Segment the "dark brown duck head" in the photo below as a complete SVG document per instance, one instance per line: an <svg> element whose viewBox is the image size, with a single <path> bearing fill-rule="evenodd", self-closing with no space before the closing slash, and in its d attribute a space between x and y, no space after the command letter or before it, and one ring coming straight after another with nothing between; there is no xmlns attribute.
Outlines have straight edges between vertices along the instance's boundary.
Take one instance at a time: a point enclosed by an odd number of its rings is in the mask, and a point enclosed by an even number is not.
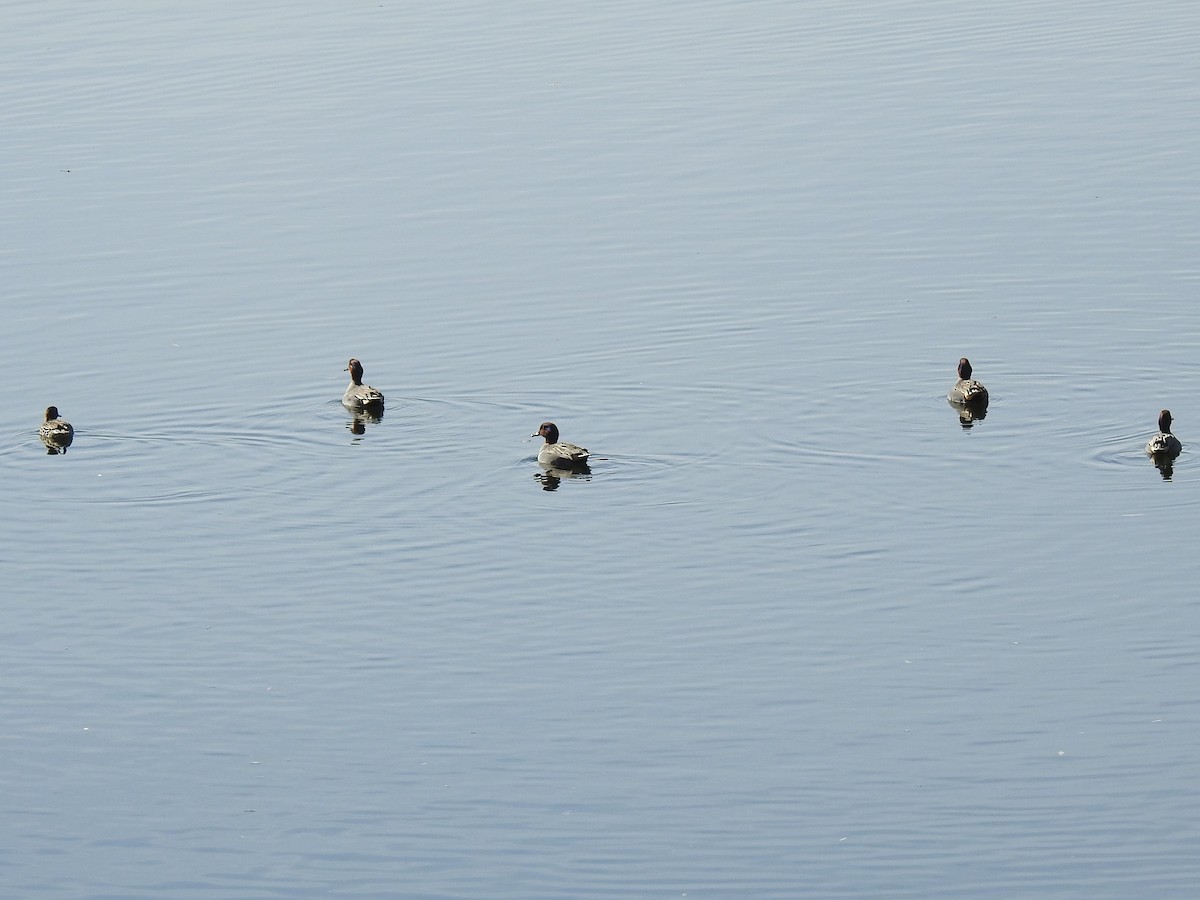
<svg viewBox="0 0 1200 900"><path fill-rule="evenodd" d="M346 371L350 373L352 381L355 385L362 385L363 373L363 367L360 361L355 358L350 358Z"/></svg>
<svg viewBox="0 0 1200 900"><path fill-rule="evenodd" d="M48 406L45 411L45 421L48 422L59 418L59 412L57 406Z"/></svg>
<svg viewBox="0 0 1200 900"><path fill-rule="evenodd" d="M964 380L970 380L972 376L972 368L971 364L967 358L963 356L960 360L957 367L957 371L959 379Z"/></svg>
<svg viewBox="0 0 1200 900"><path fill-rule="evenodd" d="M1158 420L1158 427L1160 432L1164 434L1171 434L1172 416L1169 410L1164 409L1160 412Z"/></svg>
<svg viewBox="0 0 1200 900"><path fill-rule="evenodd" d="M559 439L559 431L556 425L551 422L543 422L540 426L538 430L533 436L543 436L546 443L551 444L557 443Z"/></svg>

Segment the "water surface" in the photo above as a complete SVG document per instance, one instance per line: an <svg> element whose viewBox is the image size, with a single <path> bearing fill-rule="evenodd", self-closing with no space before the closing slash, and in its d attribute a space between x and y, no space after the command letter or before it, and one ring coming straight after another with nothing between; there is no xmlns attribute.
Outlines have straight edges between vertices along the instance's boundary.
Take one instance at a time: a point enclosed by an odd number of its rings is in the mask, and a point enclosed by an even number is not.
<svg viewBox="0 0 1200 900"><path fill-rule="evenodd" d="M0 878L16 895L67 897L1190 896L1196 871L1197 609L1193 591L1197 350L1197 13L1190 4L729 3L568 5L208 4L199 9L17 2L0 34L5 295L0 390L6 688L0 703ZM590 476L546 483L530 435L547 418L595 454ZM944 398L963 354L993 395L986 418L965 429ZM350 355L389 399L385 416L358 428L339 402ZM1167 481L1141 452L1161 407L1171 407L1185 449ZM68 455L47 457L35 429L51 403L78 429Z"/></svg>

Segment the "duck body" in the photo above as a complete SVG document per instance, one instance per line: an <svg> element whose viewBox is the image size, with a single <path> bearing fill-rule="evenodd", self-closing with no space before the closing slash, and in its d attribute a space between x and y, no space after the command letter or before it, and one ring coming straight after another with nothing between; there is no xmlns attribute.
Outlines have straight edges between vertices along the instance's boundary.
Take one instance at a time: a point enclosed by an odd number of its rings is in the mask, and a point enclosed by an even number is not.
<svg viewBox="0 0 1200 900"><path fill-rule="evenodd" d="M1158 421L1159 433L1153 436L1146 446L1146 452L1152 456L1173 458L1181 453L1182 447L1181 443L1171 431L1172 416L1169 410L1161 410Z"/></svg>
<svg viewBox="0 0 1200 900"><path fill-rule="evenodd" d="M542 436L545 440L538 453L538 462L543 465L565 468L581 468L587 465L589 451L585 448L560 440L557 426L550 422L543 422L534 436Z"/></svg>
<svg viewBox="0 0 1200 900"><path fill-rule="evenodd" d="M39 438L46 447L49 454L64 454L73 441L73 426L68 422L60 417L57 407L51 406L46 409L44 422L39 426Z"/></svg>
<svg viewBox="0 0 1200 900"><path fill-rule="evenodd" d="M958 378L947 398L953 403L968 405L976 407L985 406L989 400L987 388L980 382L972 378L972 366L966 357L960 359L958 366Z"/></svg>
<svg viewBox="0 0 1200 900"><path fill-rule="evenodd" d="M351 410L361 410L374 413L382 412L384 408L384 395L378 390L363 383L363 367L359 360L351 358L346 369L351 375L351 382L348 386L342 398L342 404Z"/></svg>
<svg viewBox="0 0 1200 900"><path fill-rule="evenodd" d="M953 402L972 405L982 405L988 401L988 393L986 387L978 381L969 379L960 379L953 387L948 398Z"/></svg>
<svg viewBox="0 0 1200 900"><path fill-rule="evenodd" d="M1181 442L1172 434L1164 434L1160 433L1151 438L1146 447L1147 453L1156 456L1176 456L1181 452L1182 448Z"/></svg>

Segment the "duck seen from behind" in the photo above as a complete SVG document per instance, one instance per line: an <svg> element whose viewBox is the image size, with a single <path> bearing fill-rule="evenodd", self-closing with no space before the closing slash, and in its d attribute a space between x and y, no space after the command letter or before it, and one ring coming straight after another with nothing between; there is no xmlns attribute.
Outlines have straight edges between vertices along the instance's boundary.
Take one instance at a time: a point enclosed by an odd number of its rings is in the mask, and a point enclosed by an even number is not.
<svg viewBox="0 0 1200 900"><path fill-rule="evenodd" d="M342 399L342 404L351 410L361 410L373 413L381 413L384 408L384 395L376 389L368 385L363 384L363 368L361 362L355 358L351 358L346 369L351 374L351 382L347 388Z"/></svg>
<svg viewBox="0 0 1200 900"><path fill-rule="evenodd" d="M1153 436L1146 446L1146 452L1152 456L1173 458L1181 452L1182 448L1181 442L1173 434L1171 430L1172 422L1172 415L1169 410L1164 409L1160 412L1158 422L1159 433Z"/></svg>
<svg viewBox="0 0 1200 900"><path fill-rule="evenodd" d="M533 437L542 436L545 440L538 453L538 463L561 468L578 468L587 466L589 451L585 448L560 440L558 427L553 422L543 422Z"/></svg>
<svg viewBox="0 0 1200 900"><path fill-rule="evenodd" d="M73 428L71 424L60 417L57 407L51 406L45 410L45 418L39 429L39 438L46 447L49 455L64 454L73 441Z"/></svg>
<svg viewBox="0 0 1200 900"><path fill-rule="evenodd" d="M987 390L983 384L972 378L973 371L970 361L964 356L959 362L957 367L958 379L952 388L948 398L953 403L968 405L975 407L986 406L989 398Z"/></svg>

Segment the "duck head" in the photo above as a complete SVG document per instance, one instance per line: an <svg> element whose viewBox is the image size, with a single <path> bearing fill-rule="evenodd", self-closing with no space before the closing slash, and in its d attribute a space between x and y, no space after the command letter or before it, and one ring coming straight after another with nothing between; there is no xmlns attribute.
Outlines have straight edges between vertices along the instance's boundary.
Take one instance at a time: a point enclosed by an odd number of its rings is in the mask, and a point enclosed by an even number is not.
<svg viewBox="0 0 1200 900"><path fill-rule="evenodd" d="M1159 413L1158 423L1159 431L1164 434L1171 434L1172 416L1169 410L1164 409Z"/></svg>
<svg viewBox="0 0 1200 900"><path fill-rule="evenodd" d="M355 358L351 358L346 369L351 375L352 382L357 385L362 385L363 369L361 362Z"/></svg>
<svg viewBox="0 0 1200 900"><path fill-rule="evenodd" d="M966 357L962 357L959 362L957 368L958 377L963 380L970 380L972 376L972 367L969 361Z"/></svg>
<svg viewBox="0 0 1200 900"><path fill-rule="evenodd" d="M546 443L550 444L557 443L559 439L559 432L557 426L551 422L543 422L536 433L531 436L543 436Z"/></svg>

